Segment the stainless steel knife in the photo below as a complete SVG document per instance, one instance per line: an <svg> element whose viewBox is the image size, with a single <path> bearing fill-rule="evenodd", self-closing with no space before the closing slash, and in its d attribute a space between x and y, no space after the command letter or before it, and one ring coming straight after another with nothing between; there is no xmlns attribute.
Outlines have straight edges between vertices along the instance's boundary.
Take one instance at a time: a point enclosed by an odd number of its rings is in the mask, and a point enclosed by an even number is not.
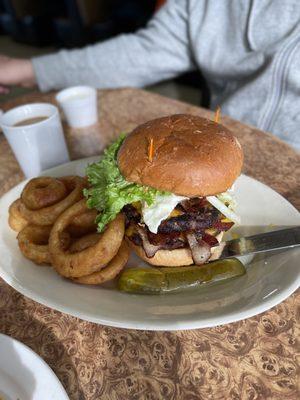
<svg viewBox="0 0 300 400"><path fill-rule="evenodd" d="M285 249L300 246L300 226L269 232L242 238L235 239L225 242L225 243L220 259L232 257L271 251Z"/></svg>

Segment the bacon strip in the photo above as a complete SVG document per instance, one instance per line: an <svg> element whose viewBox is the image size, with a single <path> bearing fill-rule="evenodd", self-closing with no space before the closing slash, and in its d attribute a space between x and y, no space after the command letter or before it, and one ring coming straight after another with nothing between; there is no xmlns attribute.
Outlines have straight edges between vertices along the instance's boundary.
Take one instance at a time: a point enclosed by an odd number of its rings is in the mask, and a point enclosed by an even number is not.
<svg viewBox="0 0 300 400"><path fill-rule="evenodd" d="M219 245L218 240L212 235L205 233L206 228L214 228L218 232L228 230L234 224L231 222L221 222L223 217L221 213L207 202L206 198L193 198L182 202L175 208L179 209L183 213L178 216L170 218L161 222L157 234L151 233L147 227L142 223L141 216L137 209L131 205L125 206L123 210L126 216L126 227L133 226L135 233L129 237L136 245L142 246L148 258L153 257L159 249L170 250L190 247L195 264L200 265L206 262L211 257L211 247Z"/></svg>
<svg viewBox="0 0 300 400"><path fill-rule="evenodd" d="M151 244L149 240L148 239L146 231L140 226L136 224L136 228L142 240L142 245L145 252L148 258L152 258L161 247L161 246Z"/></svg>
<svg viewBox="0 0 300 400"><path fill-rule="evenodd" d="M193 260L196 265L201 265L203 264L210 258L211 254L211 250L209 244L202 240L198 241L195 234L193 233L189 233L186 235L191 251Z"/></svg>

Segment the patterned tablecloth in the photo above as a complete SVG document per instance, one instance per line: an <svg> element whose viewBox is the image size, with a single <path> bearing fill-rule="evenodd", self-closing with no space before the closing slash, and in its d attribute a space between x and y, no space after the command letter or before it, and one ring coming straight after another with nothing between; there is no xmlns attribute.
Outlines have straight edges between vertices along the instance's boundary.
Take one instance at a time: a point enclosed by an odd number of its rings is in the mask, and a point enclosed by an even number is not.
<svg viewBox="0 0 300 400"><path fill-rule="evenodd" d="M19 294L0 279L0 332L5 333L27 344L47 362L58 376L72 400L169 399L191 400L210 399L216 400L231 399L295 399L300 399L299 381L300 353L299 340L300 298L299 291L282 303L269 311L246 320L210 329L172 332L150 332L110 328L83 321L43 306ZM100 124L80 131L64 127L73 159L98 154L120 131L128 131L149 119L173 113L190 113L211 118L211 112L137 89L99 91ZM271 135L225 117L221 121L231 129L241 142L245 153L244 172L265 183L280 193L300 209L300 158L291 148ZM0 194L4 193L24 178L4 137L0 133ZM1 108L5 110L22 103L40 101L54 101L54 95L35 93L1 104Z"/></svg>

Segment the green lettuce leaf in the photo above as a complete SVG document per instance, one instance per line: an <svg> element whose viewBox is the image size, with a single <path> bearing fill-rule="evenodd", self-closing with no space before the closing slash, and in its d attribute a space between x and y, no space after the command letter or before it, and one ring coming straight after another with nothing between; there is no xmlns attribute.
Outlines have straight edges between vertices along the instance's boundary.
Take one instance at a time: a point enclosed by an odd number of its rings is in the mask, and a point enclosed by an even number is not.
<svg viewBox="0 0 300 400"><path fill-rule="evenodd" d="M87 199L87 206L90 208L95 208L100 212L96 220L98 227L98 231L102 232L107 224L115 218L125 205L140 201L146 202L149 206L154 203L155 199L158 194L168 194L157 190L156 189L126 181L120 172L117 163L117 154L120 147L124 140L126 135L122 134L118 139L105 150L99 162L91 164L86 168L86 173L91 186L90 188L83 191Z"/></svg>

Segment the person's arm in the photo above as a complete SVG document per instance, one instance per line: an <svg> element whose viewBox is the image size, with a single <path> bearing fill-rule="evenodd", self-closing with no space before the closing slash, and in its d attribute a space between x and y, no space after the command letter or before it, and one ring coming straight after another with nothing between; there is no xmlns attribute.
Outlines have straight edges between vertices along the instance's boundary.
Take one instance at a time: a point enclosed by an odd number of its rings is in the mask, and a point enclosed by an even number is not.
<svg viewBox="0 0 300 400"><path fill-rule="evenodd" d="M110 88L130 86L140 87L173 77L183 72L194 68L193 60L189 43L187 1L181 0L169 0L165 6L155 15L145 28L134 34L125 34L98 44L86 47L80 50L61 51L55 54L33 58L32 63L39 88L44 91L80 84L86 84L100 88Z"/></svg>
<svg viewBox="0 0 300 400"><path fill-rule="evenodd" d="M27 59L23 59L11 58L0 54L0 94L8 92L8 86L17 85L15 86L32 87L36 83L35 78L33 67L31 61Z"/></svg>

